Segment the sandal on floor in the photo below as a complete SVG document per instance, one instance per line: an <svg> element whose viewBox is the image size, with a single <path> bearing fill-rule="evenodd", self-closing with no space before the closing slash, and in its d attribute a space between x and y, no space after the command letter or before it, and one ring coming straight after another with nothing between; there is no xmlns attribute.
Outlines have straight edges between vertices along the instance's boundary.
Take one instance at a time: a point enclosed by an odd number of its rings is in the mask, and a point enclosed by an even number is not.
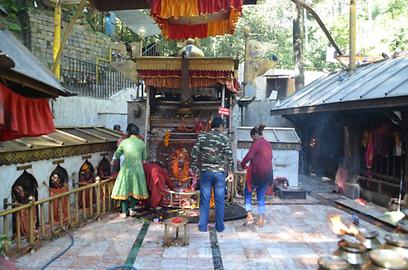
<svg viewBox="0 0 408 270"><path fill-rule="evenodd" d="M253 216L252 212L248 212L247 215L245 222L243 224L244 226L253 225L255 221L255 220Z"/></svg>
<svg viewBox="0 0 408 270"><path fill-rule="evenodd" d="M265 220L265 217L262 215L260 215L257 219L255 223L258 227L262 228L264 224Z"/></svg>

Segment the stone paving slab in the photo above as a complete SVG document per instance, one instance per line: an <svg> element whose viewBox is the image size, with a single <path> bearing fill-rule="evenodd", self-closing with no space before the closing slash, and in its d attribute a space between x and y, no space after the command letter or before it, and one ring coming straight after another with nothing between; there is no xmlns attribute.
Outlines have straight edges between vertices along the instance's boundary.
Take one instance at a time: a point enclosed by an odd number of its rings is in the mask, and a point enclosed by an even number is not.
<svg viewBox="0 0 408 270"><path fill-rule="evenodd" d="M352 219L349 214L328 205L320 204L276 204L267 206L265 227L252 230L242 225L244 220L227 221L225 232L216 234L218 243L210 243L210 232L199 232L196 224L188 224L189 236L189 245L184 247L163 247L162 243L164 232L164 226L160 223L150 223L134 262L134 267L139 270L146 269L195 269L214 269L213 252L214 247L218 249L221 257L223 269L261 269L284 270L317 269L317 261L319 256L331 254L337 247L338 238L329 228L329 216L337 214L341 216L344 222L351 223ZM144 222L133 218L119 219L114 214L97 222L93 222L78 229L73 234L75 241L74 246L47 269L53 270L60 269L107 269L124 263L128 257L142 227ZM62 237L49 243L32 253L24 256L17 260L18 269L32 270L41 268L51 257L56 255L69 244L69 237ZM386 232L362 220L359 227L378 230L382 238ZM256 205L253 210L256 214Z"/></svg>

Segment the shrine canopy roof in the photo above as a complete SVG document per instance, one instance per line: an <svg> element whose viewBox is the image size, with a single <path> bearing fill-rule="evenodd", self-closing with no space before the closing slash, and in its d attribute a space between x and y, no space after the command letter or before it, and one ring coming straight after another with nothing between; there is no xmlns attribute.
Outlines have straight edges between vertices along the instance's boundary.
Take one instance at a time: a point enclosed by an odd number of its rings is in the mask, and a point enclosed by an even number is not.
<svg viewBox="0 0 408 270"><path fill-rule="evenodd" d="M1 142L0 146L0 164L23 163L41 159L55 158L59 158L76 154L81 154L95 152L100 148L105 151L112 151L116 149L116 142L123 135L120 132L102 127L57 127L55 131L49 134L35 137L23 137L19 139ZM25 155L21 155L20 152L25 152ZM104 146L102 148L96 145Z"/></svg>
<svg viewBox="0 0 408 270"><path fill-rule="evenodd" d="M19 94L28 97L54 98L60 96L67 96L74 95L65 89L48 69L10 32L0 28L0 78L6 82L8 87Z"/></svg>
<svg viewBox="0 0 408 270"><path fill-rule="evenodd" d="M235 30L235 25L242 13L242 6L246 4L256 4L256 0L193 0L185 1L163 0L144 0L136 1L124 0L120 1L114 0L94 0L90 2L100 11L119 10L151 9L151 14L161 30L163 36L170 39L204 38L210 36L232 34Z"/></svg>
<svg viewBox="0 0 408 270"><path fill-rule="evenodd" d="M219 84L225 85L227 89L233 92L237 92L239 88L234 78L235 62L234 58L197 58L191 57L188 62L189 70L189 88L204 88L213 87ZM165 88L182 88L182 57L145 57L141 56L134 59L137 71L140 79L144 80L145 85L150 87Z"/></svg>

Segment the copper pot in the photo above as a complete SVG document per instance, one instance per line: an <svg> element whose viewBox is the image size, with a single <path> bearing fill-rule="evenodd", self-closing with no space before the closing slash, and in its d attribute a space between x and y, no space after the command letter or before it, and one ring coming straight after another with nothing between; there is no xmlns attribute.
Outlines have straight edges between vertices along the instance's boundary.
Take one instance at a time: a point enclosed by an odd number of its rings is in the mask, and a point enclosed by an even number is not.
<svg viewBox="0 0 408 270"><path fill-rule="evenodd" d="M406 258L408 258L408 234L403 234L393 233L391 234L386 234L384 238L385 242L386 243L381 246L382 249L388 249L396 251L399 254L405 257Z"/></svg>
<svg viewBox="0 0 408 270"><path fill-rule="evenodd" d="M318 270L348 270L352 267L351 266L345 259L338 256L332 256L334 255L330 256L325 256L321 257L318 259L318 263L319 267Z"/></svg>
<svg viewBox="0 0 408 270"><path fill-rule="evenodd" d="M408 259L399 254L395 251L388 249L375 249L377 250L372 250L369 254L370 263L362 268L364 270L399 270L408 269Z"/></svg>

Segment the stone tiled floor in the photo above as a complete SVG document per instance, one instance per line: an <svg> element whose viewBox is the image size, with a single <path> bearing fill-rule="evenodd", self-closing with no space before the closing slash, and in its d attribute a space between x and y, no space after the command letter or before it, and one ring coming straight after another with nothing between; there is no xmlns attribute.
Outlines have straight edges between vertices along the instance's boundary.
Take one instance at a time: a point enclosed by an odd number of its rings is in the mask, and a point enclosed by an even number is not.
<svg viewBox="0 0 408 270"><path fill-rule="evenodd" d="M317 269L317 260L319 256L328 254L335 251L338 239L330 230L328 216L335 214L340 214L345 222L351 222L351 215L325 204L307 204L279 204L267 206L267 218L265 226L254 231L242 226L243 220L226 222L226 230L222 233L217 233L218 243L224 269L263 269L290 270ZM60 258L47 268L51 270L60 269L107 269L125 262L143 224L140 220L130 218L124 219L116 219L114 214L100 221L91 223L77 230L73 234L75 241L74 246ZM151 223L143 241L133 266L139 270L146 269L175 269L179 270L188 269L214 269L213 258L209 233L198 232L195 224L188 225L190 239L188 247L162 247L162 242L164 231L163 225L159 223ZM49 259L57 254L69 244L69 237L62 237L44 246L38 250L17 260L18 268L27 270L40 269ZM385 233L367 222L361 221L361 227L378 230L381 234Z"/></svg>

